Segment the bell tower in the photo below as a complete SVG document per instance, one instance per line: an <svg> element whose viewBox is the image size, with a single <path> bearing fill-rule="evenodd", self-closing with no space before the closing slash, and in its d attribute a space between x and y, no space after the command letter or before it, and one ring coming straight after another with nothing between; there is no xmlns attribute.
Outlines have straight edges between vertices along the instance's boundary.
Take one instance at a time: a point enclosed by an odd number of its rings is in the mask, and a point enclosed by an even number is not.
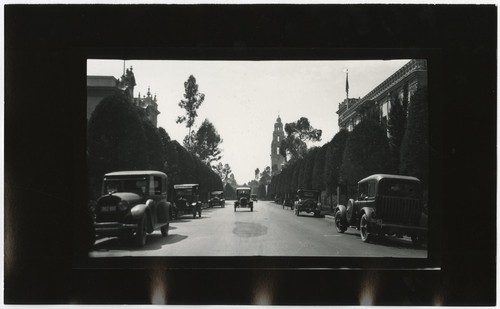
<svg viewBox="0 0 500 309"><path fill-rule="evenodd" d="M283 124L279 115L274 126L273 137L271 145L271 175L275 175L281 172L282 166L285 162L285 158L279 153L279 149L281 142L284 138Z"/></svg>

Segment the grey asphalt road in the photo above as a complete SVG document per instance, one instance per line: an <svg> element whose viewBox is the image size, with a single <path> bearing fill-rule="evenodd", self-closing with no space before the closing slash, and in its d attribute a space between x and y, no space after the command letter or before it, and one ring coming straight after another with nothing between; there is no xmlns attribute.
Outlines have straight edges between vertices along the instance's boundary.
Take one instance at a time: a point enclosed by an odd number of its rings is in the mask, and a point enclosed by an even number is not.
<svg viewBox="0 0 500 309"><path fill-rule="evenodd" d="M304 256L361 257L425 258L427 258L426 246L414 247L408 238L399 239L388 237L369 243L363 243L357 230L349 228L344 234L336 233L333 220L329 216L318 218L303 212L298 218L289 207L283 210L282 206L269 201L260 201L255 204L253 212L248 209L238 209L235 213L232 201L226 201L226 207L204 209L201 218L194 219L190 216L184 216L171 222L168 236L163 238L158 230L148 236L147 243L143 248L138 248L126 240L117 238L98 239L89 257L144 256Z"/></svg>

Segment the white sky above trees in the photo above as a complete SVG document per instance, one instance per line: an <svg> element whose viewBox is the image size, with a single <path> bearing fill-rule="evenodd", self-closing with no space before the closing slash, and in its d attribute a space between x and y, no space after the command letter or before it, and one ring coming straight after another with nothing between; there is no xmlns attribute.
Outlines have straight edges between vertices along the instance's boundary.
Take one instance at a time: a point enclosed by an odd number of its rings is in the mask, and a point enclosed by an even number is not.
<svg viewBox="0 0 500 309"><path fill-rule="evenodd" d="M183 115L184 111L178 105L184 94L184 83L191 74L195 77L201 93L205 93L205 100L198 111L198 117L193 128L198 128L205 118L212 122L223 140L221 147L223 149L221 162L230 164L238 184L247 183L254 178L254 172L257 167L261 171L271 165L270 158L272 135L275 121L279 114L283 123L296 121L301 117L307 117L313 127L323 131L321 142L312 143L308 146L320 146L330 141L338 131L337 105L346 98L345 85L345 68L349 73L349 98L362 97L408 62L409 60L371 61L179 61L129 60L125 62L126 68L133 67L137 85L134 91L134 96L145 95L150 87L152 95L156 94L160 113L158 117L158 127L163 127L171 138L181 143L188 130L185 125L176 123L177 116ZM87 75L105 75L119 78L123 72L123 60L87 60Z"/></svg>

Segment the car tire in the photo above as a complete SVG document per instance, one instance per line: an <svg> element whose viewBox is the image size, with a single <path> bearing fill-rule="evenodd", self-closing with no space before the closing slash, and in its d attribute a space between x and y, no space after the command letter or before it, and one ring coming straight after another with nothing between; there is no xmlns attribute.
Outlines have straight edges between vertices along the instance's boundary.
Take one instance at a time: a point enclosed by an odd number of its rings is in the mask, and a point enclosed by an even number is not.
<svg viewBox="0 0 500 309"><path fill-rule="evenodd" d="M418 235L412 235L411 238L412 244L417 247L421 245L423 241L422 236Z"/></svg>
<svg viewBox="0 0 500 309"><path fill-rule="evenodd" d="M366 214L363 214L360 220L359 228L360 232L361 240L366 243L370 241L371 240L371 236L369 232L368 224L368 220Z"/></svg>
<svg viewBox="0 0 500 309"><path fill-rule="evenodd" d="M168 235L169 229L169 223L165 224L167 225L162 226L160 230L161 230L161 234L164 238L165 237Z"/></svg>
<svg viewBox="0 0 500 309"><path fill-rule="evenodd" d="M343 221L344 221L340 212L341 211L337 211L337 212L335 215L335 223L336 229L338 233L343 233L347 230L347 226L345 225Z"/></svg>
<svg viewBox="0 0 500 309"><path fill-rule="evenodd" d="M147 231L146 220L146 215L143 215L139 222L135 237L135 241L137 245L137 246L142 247L146 244Z"/></svg>
<svg viewBox="0 0 500 309"><path fill-rule="evenodd" d="M198 217L201 218L202 211L201 206L198 212Z"/></svg>
<svg viewBox="0 0 500 309"><path fill-rule="evenodd" d="M253 212L253 207L254 206L250 207L251 212Z"/></svg>
<svg viewBox="0 0 500 309"><path fill-rule="evenodd" d="M197 214L196 207L193 207L193 219L197 218L196 217L196 212Z"/></svg>

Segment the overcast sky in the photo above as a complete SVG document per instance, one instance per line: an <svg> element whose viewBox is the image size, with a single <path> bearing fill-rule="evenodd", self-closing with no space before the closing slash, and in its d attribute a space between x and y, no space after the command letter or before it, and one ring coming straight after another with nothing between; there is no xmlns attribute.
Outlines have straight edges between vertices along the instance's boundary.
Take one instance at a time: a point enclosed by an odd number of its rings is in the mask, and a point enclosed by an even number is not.
<svg viewBox="0 0 500 309"><path fill-rule="evenodd" d="M134 96L145 95L150 87L152 95L156 94L159 112L158 119L158 127L163 127L171 137L181 143L188 130L185 125L176 123L177 116L183 115L184 111L178 105L184 94L184 83L191 74L195 77L201 93L205 93L205 100L199 110L195 125L196 129L206 118L212 122L223 140L222 146L223 152L222 162L230 165L239 184L246 183L254 178L254 172L257 167L262 171L265 167L271 165L270 158L272 134L276 119L280 114L283 124L296 121L301 117L307 117L312 126L323 131L322 140L313 145L320 146L329 141L338 131L338 118L336 113L339 103L346 98L345 86L345 68L349 71L349 98L363 97L410 60L371 61L180 61L126 60L126 69L132 66L137 84L134 91ZM87 60L87 75L106 75L118 78L123 74L123 60Z"/></svg>

